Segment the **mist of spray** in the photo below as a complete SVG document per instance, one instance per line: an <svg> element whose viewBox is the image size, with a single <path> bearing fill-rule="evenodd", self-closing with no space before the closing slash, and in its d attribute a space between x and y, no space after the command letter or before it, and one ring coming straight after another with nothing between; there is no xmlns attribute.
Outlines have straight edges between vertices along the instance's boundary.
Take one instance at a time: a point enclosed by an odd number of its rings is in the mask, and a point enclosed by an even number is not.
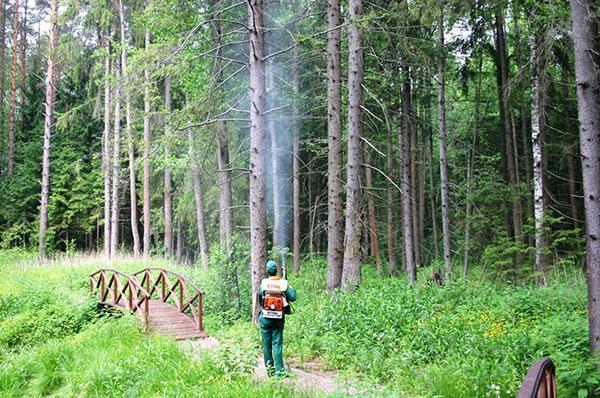
<svg viewBox="0 0 600 398"><path fill-rule="evenodd" d="M279 247L284 248L290 248L293 223L292 202L293 177L292 170L292 153L293 141L292 120L291 102L293 66L290 61L291 51L268 59L266 65L267 99L267 108L268 112L266 116L267 138L266 162L267 166L267 209L271 220L271 224L277 233L275 238ZM292 15L284 2L270 2L265 10L265 21L273 30L266 35L266 53L270 54L289 47L293 39L285 29L280 29ZM276 210L278 214L278 225L274 225ZM273 146L273 133L276 139ZM276 196L278 203L273 203Z"/></svg>

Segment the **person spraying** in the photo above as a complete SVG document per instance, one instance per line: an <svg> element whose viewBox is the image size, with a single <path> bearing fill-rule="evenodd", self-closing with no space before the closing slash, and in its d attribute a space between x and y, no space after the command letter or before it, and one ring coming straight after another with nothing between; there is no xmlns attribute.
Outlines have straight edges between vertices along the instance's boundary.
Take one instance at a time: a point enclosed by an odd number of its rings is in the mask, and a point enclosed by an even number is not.
<svg viewBox="0 0 600 398"><path fill-rule="evenodd" d="M268 375L273 376L285 377L286 374L283 363L283 332L285 321L285 315L291 313L291 309L290 302L297 300L297 294L294 288L291 287L286 279L282 278L278 275L278 267L275 261L271 260L267 262L266 267L268 278L263 279L259 288L258 297L260 307L259 322L263 348L263 356Z"/></svg>

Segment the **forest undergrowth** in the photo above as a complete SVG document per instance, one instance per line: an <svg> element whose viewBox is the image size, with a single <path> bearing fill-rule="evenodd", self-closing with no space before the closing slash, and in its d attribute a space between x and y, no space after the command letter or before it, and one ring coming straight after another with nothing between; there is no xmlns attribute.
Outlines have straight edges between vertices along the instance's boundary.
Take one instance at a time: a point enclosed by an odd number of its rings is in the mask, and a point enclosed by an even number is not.
<svg viewBox="0 0 600 398"><path fill-rule="evenodd" d="M380 278L372 267L363 267L364 282L356 292L329 297L325 292L325 260L316 258L303 262L300 276L290 275L290 282L298 291L300 297L286 323L286 355L300 361L315 360L366 387L377 388L382 396L413 397L514 397L528 367L541 356L551 356L557 367L559 397L592 397L599 384L599 377L588 354L585 280L574 271L561 274L545 288L538 289L523 283L494 283L478 275L440 287L427 282L427 269L413 288L402 278ZM208 333L221 341L218 349L191 356L170 339L144 334L134 316L110 316L97 308L94 298L88 292L87 276L94 270L107 265L100 258L83 261L60 260L50 265L36 266L33 254L13 251L0 253L0 397L42 396L93 396L116 397L130 396L285 397L302 395L289 386L273 382L264 383L253 380L252 371L260 351L258 333L249 320L250 292L246 268L239 264L239 298L225 311L221 311L223 298L231 287L224 285L219 255L212 255L211 271L205 273L160 259L151 260L150 264L174 269L189 276L205 291L205 323ZM114 267L129 272L143 268L143 261L115 262Z"/></svg>

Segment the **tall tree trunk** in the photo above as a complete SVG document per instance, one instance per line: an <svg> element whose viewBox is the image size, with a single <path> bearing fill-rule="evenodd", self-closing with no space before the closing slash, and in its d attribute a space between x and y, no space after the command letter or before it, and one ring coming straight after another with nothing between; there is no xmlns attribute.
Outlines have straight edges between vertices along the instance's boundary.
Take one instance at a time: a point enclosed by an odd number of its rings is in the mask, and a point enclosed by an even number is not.
<svg viewBox="0 0 600 398"><path fill-rule="evenodd" d="M508 180L512 193L511 204L512 202L512 230L514 239L516 243L522 243L522 234L523 226L522 211L518 181L517 165L514 148L515 144L509 94L509 70L507 49L506 47L504 18L502 9L498 7L496 10L495 21L495 34L497 57L497 66L499 70L499 94L500 113L502 121L504 151L506 159L506 168L508 176ZM518 252L515 259L515 265L518 266L522 263L522 255Z"/></svg>
<svg viewBox="0 0 600 398"><path fill-rule="evenodd" d="M127 57L127 45L125 31L125 17L123 4L123 0L119 0L120 41L121 45L121 52L120 56L122 68L123 82L125 87L124 94L125 98L126 120L126 133L128 144L129 176L130 200L130 220L133 242L133 255L137 258L140 254L140 238L138 228L136 181L134 140L132 131L131 108L131 101L128 84Z"/></svg>
<svg viewBox="0 0 600 398"><path fill-rule="evenodd" d="M421 265L425 264L424 252L425 230L426 204L425 201L425 171L424 167L425 151L425 138L423 133L421 136L421 144L419 149L418 164L418 189L417 193L418 201L418 209L417 213L418 217L418 236Z"/></svg>
<svg viewBox="0 0 600 398"><path fill-rule="evenodd" d="M369 237L371 253L375 258L377 271L381 274L382 270L381 268L382 264L379 247L375 211L375 207L372 192L370 192L373 188L373 182L371 166L371 159L367 151L366 168L365 167L366 179L366 186L368 194L367 203L368 201L369 225Z"/></svg>
<svg viewBox="0 0 600 398"><path fill-rule="evenodd" d="M150 121L150 72L147 66L144 70L144 121L143 138L144 142L143 153L144 158L143 165L143 218L144 222L143 229L143 258L148 259L150 254L151 234L151 198L150 185L151 181L150 158L150 142L151 138ZM145 48L147 52L150 45L150 30L146 27L145 36ZM203 266L206 266L203 259Z"/></svg>
<svg viewBox="0 0 600 398"><path fill-rule="evenodd" d="M293 261L293 270L296 275L300 272L300 229L301 225L300 210L300 152L299 148L300 144L300 101L298 97L300 96L300 66L298 48L294 47L292 56L293 60L293 79L292 83L294 96L292 126L293 135L292 152L293 193L293 241L292 245Z"/></svg>
<svg viewBox="0 0 600 398"><path fill-rule="evenodd" d="M402 167L401 166L402 210L402 218L404 241L404 255L408 279L411 284L415 282L416 278L416 269L414 249L414 234L412 216L410 167L411 163L410 155L411 151L410 144L410 133L411 129L410 124L410 85L408 68L404 68L404 74L402 88L402 123L398 130L398 141L400 148Z"/></svg>
<svg viewBox="0 0 600 398"><path fill-rule="evenodd" d="M111 222L110 218L111 204L111 186L110 163L110 153L111 149L110 140L110 126L111 122L110 117L111 94L110 77L111 70L110 51L110 33L106 32L104 39L104 44L106 53L104 61L104 127L102 139L102 166L104 193L104 256L108 259L110 255Z"/></svg>
<svg viewBox="0 0 600 398"><path fill-rule="evenodd" d="M46 91L45 106L44 136L43 143L42 174L41 192L40 223L38 251L38 255L41 261L46 258L46 236L48 220L48 208L50 184L50 167L51 145L51 139L54 121L53 113L56 94L56 88L55 84L56 76L56 49L58 41L58 0L52 0L50 14L50 27L47 57Z"/></svg>
<svg viewBox="0 0 600 398"><path fill-rule="evenodd" d="M525 85L526 79L522 78L519 83L519 89L521 96L519 103L520 110L519 111L521 136L523 152L524 165L525 181L527 189L527 198L531 198L531 178L532 174L531 163L530 144L531 144L527 121L525 97L525 93L526 89ZM515 56L516 62L520 71L523 65L521 46L520 16L514 17L515 39ZM524 222L530 219L533 215L533 200L526 200L526 205L524 218ZM530 232L525 236L528 247L532 245L532 237Z"/></svg>
<svg viewBox="0 0 600 398"><path fill-rule="evenodd" d="M6 9L4 4L5 0L0 0L0 131L4 131L4 88L5 66L5 54L6 42L5 38L6 30ZM4 165L2 160L3 154L0 154L0 175L2 175L4 170Z"/></svg>
<svg viewBox="0 0 600 398"><path fill-rule="evenodd" d="M422 264L421 257L421 246L419 240L420 233L419 232L418 201L417 192L418 184L417 161L416 156L418 151L417 142L417 131L416 104L417 100L412 98L412 88L411 86L410 115L411 122L410 126L410 186L411 206L413 229L413 239L415 263L417 267Z"/></svg>
<svg viewBox="0 0 600 398"><path fill-rule="evenodd" d="M113 143L112 176L111 221L110 257L113 259L117 257L119 244L120 192L119 194L120 184L121 150L121 97L123 86L121 76L122 66L117 60L115 63L115 72L116 86L114 96L114 120Z"/></svg>
<svg viewBox="0 0 600 398"><path fill-rule="evenodd" d="M165 225L164 232L165 254L168 258L173 257L173 246L174 242L173 235L173 217L172 213L173 209L172 200L173 202L172 183L172 172L170 164L170 153L171 129L168 119L171 115L172 109L171 82L171 77L166 75L164 85L165 107L166 116L165 129L165 137L166 141L165 150L165 160L166 164L164 172L164 221Z"/></svg>
<svg viewBox="0 0 600 398"><path fill-rule="evenodd" d="M17 79L18 65L17 67L18 53L19 26L20 26L19 16L20 0L15 0L13 19L12 62L11 88L9 122L9 130L8 149L7 160L8 166L7 171L9 176L12 176L14 171L15 134L16 102Z"/></svg>
<svg viewBox="0 0 600 398"><path fill-rule="evenodd" d="M387 244L388 266L388 273L391 275L396 275L398 271L395 247L394 216L394 188L390 181L388 181L387 186ZM392 139L393 133L387 109L384 108L387 131L387 162L386 166L389 179L393 181L393 174L394 167L393 156L394 156Z"/></svg>
<svg viewBox="0 0 600 398"><path fill-rule="evenodd" d="M362 88L363 78L363 57L360 32L359 33L358 19L362 16L363 6L362 0L349 0L349 12L350 22L348 28L348 67L349 71L348 80L349 98L348 121L348 151L347 174L346 209L344 248L344 258L342 276L342 290L347 291L354 289L360 282L361 278L360 247L361 207L362 201L361 173L363 161L362 136L362 118L363 92Z"/></svg>
<svg viewBox="0 0 600 398"><path fill-rule="evenodd" d="M535 254L534 267L536 274L536 282L538 286L546 284L545 272L547 258L546 260L547 240L545 232L544 218L546 211L544 197L544 191L545 187L544 180L543 140L544 118L543 88L542 73L541 67L542 63L541 45L538 45L533 34L529 39L530 54L531 82L531 111L534 182L534 207L535 229Z"/></svg>
<svg viewBox="0 0 600 398"><path fill-rule="evenodd" d="M265 265L267 257L267 230L265 201L266 197L265 178L265 127L264 118L265 106L264 45L263 0L248 0L248 6L250 49L249 53L250 75L250 124L250 196L249 200L250 208L250 220L251 272L253 307L253 321L258 319L258 303L256 299L261 280L265 275Z"/></svg>
<svg viewBox="0 0 600 398"><path fill-rule="evenodd" d="M446 52L444 40L444 11L443 2L440 2L440 10L441 14L438 18L438 42L441 54L438 61L438 77L439 83L438 102L439 140L440 162L441 200L442 208L442 228L444 257L445 273L446 279L450 278L452 274L451 245L450 219L448 183L447 158L446 121L445 94L445 52Z"/></svg>
<svg viewBox="0 0 600 398"><path fill-rule="evenodd" d="M597 71L600 66L600 44L598 40L598 11L597 2L593 0L570 0L575 57L575 73L577 85L578 114L579 120L580 148L582 166L587 245L586 258L586 268L588 292L589 341L592 354L600 354L600 182L600 165L597 161L600 157L600 76Z"/></svg>
<svg viewBox="0 0 600 398"><path fill-rule="evenodd" d="M184 239L183 230L183 226L180 220L177 220L176 225L176 250L175 254L177 262L181 262L182 258L183 250L183 237Z"/></svg>
<svg viewBox="0 0 600 398"><path fill-rule="evenodd" d="M472 182L475 166L475 158L477 151L477 136L479 128L480 116L481 95L482 73L483 58L481 52L478 55L478 63L477 80L475 98L475 115L470 149L468 153L467 180L467 192L465 200L466 201L465 220L464 242L463 265L463 276L466 278L468 274L468 267L469 263L471 222L472 200L472 190L473 192Z"/></svg>
<svg viewBox="0 0 600 398"><path fill-rule="evenodd" d="M340 287L341 283L344 256L344 230L342 184L342 147L343 143L341 130L342 104L341 89L342 85L341 76L341 21L340 0L328 0L327 66L328 80L328 193L328 250L327 261L328 265L327 288L329 293Z"/></svg>
<svg viewBox="0 0 600 398"><path fill-rule="evenodd" d="M192 184L194 192L195 207L196 213L196 222L202 269L206 272L208 269L208 247L206 237L204 217L204 203L203 194L201 189L200 168L195 157L194 149L193 136L191 130L188 130L188 135L189 153L191 173Z"/></svg>
<svg viewBox="0 0 600 398"><path fill-rule="evenodd" d="M23 0L23 16L21 22L21 30L20 28L21 38L20 48L21 50L20 59L21 63L20 68L20 94L19 101L21 112L21 126L23 125L24 119L24 114L23 110L25 102L26 87L27 61L27 57L26 52L28 43L27 39L28 5L28 0Z"/></svg>
<svg viewBox="0 0 600 398"><path fill-rule="evenodd" d="M570 210L571 210L571 221L574 229L578 229L578 210L577 201L576 178L575 157L574 153L577 142L575 142L566 146L567 156L568 186ZM571 105L569 89L569 63L566 54L561 58L562 78L562 96L564 103L564 107L565 111L564 115L565 127L567 133L572 133L573 129L570 112L571 108L569 105ZM563 43L565 52L567 51L566 43Z"/></svg>
<svg viewBox="0 0 600 398"><path fill-rule="evenodd" d="M429 114L430 116L432 113L431 98L431 78L428 74L426 77L426 83L427 93L425 105L425 113L428 117L426 124L427 137L428 141L428 163L429 185L431 198L430 199L430 205L432 224L432 235L434 246L434 252L435 258L439 258L440 253L437 220L437 215L436 194L434 180L434 171L433 140L433 130Z"/></svg>

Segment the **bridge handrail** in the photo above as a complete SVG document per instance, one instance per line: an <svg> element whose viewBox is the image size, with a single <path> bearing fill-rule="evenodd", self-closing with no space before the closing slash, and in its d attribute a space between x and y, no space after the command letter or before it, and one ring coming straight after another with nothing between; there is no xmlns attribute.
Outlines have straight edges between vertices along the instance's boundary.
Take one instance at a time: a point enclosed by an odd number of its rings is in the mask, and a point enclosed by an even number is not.
<svg viewBox="0 0 600 398"><path fill-rule="evenodd" d="M551 359L547 357L544 357L532 365L529 369L519 391L518 398L536 398L540 396L547 398L557 398L557 393L556 384L555 367ZM539 395L539 392L543 392L543 395Z"/></svg>
<svg viewBox="0 0 600 398"><path fill-rule="evenodd" d="M149 267L132 274L137 279L139 275L143 275L140 281L141 285L145 285L146 290L151 296L157 289L161 300L166 303L168 298L172 295L176 297L178 310L182 313L189 311L199 331L203 331L203 298L204 292L197 287L186 277L180 274L166 269L153 267ZM168 276L173 276L178 280L172 284ZM177 298L176 294L176 290L179 284L179 294ZM190 296L190 288L196 292ZM154 276L153 272L158 272L158 277ZM157 288L161 285L160 291ZM193 305L196 301L196 306Z"/></svg>
<svg viewBox="0 0 600 398"><path fill-rule="evenodd" d="M89 275L89 282L90 292L98 288L99 303L107 303L106 299L111 291L114 304L117 306L122 297L126 299L127 307L134 312L141 310L144 324L147 328L149 316L149 302L151 295L139 282L135 277L115 269L105 268L97 271ZM126 278L126 282L122 284L118 277Z"/></svg>

